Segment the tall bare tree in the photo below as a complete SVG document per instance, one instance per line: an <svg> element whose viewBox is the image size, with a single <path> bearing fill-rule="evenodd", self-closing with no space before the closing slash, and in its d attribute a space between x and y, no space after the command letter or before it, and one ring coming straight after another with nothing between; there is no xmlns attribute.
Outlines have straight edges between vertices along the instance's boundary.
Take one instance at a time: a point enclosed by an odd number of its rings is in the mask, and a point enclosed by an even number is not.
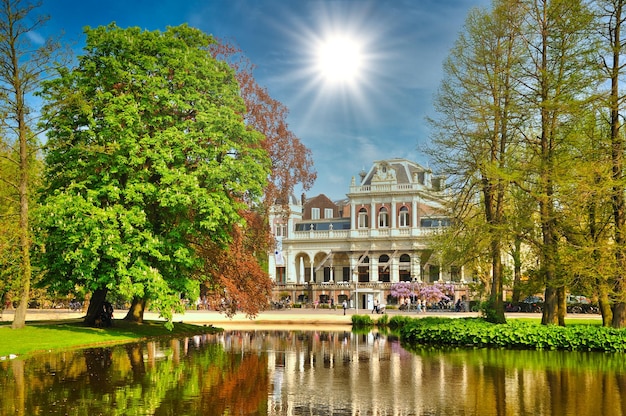
<svg viewBox="0 0 626 416"><path fill-rule="evenodd" d="M29 298L32 271L30 257L31 239L29 225L29 199L31 192L30 164L37 150L36 113L29 108L28 99L38 89L39 83L60 55L60 46L53 38L40 42L37 32L49 18L45 16L35 16L34 10L40 5L21 0L1 0L0 5L0 105L2 136L12 150L2 156L17 166L17 175L13 177L4 177L0 178L6 185L15 189L19 205L19 243L20 249L18 306L15 313L12 328L24 328Z"/></svg>

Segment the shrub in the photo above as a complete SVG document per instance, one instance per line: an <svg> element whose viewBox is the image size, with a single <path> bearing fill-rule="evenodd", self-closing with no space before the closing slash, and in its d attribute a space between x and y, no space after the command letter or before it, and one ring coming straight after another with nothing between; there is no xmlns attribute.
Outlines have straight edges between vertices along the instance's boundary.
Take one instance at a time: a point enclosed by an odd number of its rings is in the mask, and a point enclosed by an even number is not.
<svg viewBox="0 0 626 416"><path fill-rule="evenodd" d="M535 323L513 320L505 324L492 324L480 318L432 318L396 320L394 316L390 322L390 326L398 324L401 340L413 345L457 346L466 347L493 347L497 348L584 351L626 352L626 330L620 330L594 325L574 325L570 327L549 326L541 325Z"/></svg>
<svg viewBox="0 0 626 416"><path fill-rule="evenodd" d="M367 327L375 325L372 319L369 315L352 315L351 320L353 327L359 328L360 327Z"/></svg>
<svg viewBox="0 0 626 416"><path fill-rule="evenodd" d="M386 314L384 314L377 320L376 325L379 327L387 327L389 322L389 316Z"/></svg>

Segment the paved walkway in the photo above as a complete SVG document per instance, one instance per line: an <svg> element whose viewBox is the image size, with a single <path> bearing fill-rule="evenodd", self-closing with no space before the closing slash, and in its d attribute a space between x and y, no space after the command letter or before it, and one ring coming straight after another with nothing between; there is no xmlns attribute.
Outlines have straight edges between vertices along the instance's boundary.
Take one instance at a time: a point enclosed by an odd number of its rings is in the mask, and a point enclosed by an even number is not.
<svg viewBox="0 0 626 416"><path fill-rule="evenodd" d="M190 310L182 314L174 314L174 321L204 325L211 325L224 328L257 328L274 327L278 325L320 326L351 325L351 316L355 314L363 315L368 314L375 320L383 315L371 314L371 310L356 309L348 309L345 316L342 309L333 310L325 309L303 309L295 308L293 309L264 311L251 320L243 314L238 314L231 318L215 311L195 310ZM79 319L85 315L82 311L75 312L64 309L30 309L27 313L26 321ZM388 316L403 315L417 317L437 316L454 317L476 317L481 315L475 312L462 312L430 311L423 313L387 310ZM506 318L542 318L540 313L509 313ZM567 318L600 319L600 315L582 314L577 315L569 314ZM1 321L13 321L13 310L5 310L1 316ZM145 320L156 320L163 319L153 312L146 312L144 316ZM113 313L115 318L120 319L124 317L127 311L123 310L117 310Z"/></svg>

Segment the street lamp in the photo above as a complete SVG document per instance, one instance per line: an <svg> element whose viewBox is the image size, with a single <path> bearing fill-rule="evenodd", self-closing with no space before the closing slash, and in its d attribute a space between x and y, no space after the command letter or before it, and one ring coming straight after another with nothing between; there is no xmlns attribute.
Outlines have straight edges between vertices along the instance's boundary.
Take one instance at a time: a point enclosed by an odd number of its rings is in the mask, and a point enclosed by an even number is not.
<svg viewBox="0 0 626 416"><path fill-rule="evenodd" d="M355 313L358 314L358 272L359 271L355 270L353 272L353 279L355 283Z"/></svg>

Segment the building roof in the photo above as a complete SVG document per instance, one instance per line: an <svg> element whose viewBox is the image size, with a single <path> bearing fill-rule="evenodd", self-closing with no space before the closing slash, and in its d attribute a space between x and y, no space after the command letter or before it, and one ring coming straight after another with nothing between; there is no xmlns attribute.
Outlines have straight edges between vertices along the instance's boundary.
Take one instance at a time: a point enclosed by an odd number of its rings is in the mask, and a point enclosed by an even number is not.
<svg viewBox="0 0 626 416"><path fill-rule="evenodd" d="M372 166L362 179L360 185L370 185L373 183L387 182L395 184L411 184L424 183L425 175L431 173L430 169L425 168L418 164L409 160L400 158L374 161Z"/></svg>

